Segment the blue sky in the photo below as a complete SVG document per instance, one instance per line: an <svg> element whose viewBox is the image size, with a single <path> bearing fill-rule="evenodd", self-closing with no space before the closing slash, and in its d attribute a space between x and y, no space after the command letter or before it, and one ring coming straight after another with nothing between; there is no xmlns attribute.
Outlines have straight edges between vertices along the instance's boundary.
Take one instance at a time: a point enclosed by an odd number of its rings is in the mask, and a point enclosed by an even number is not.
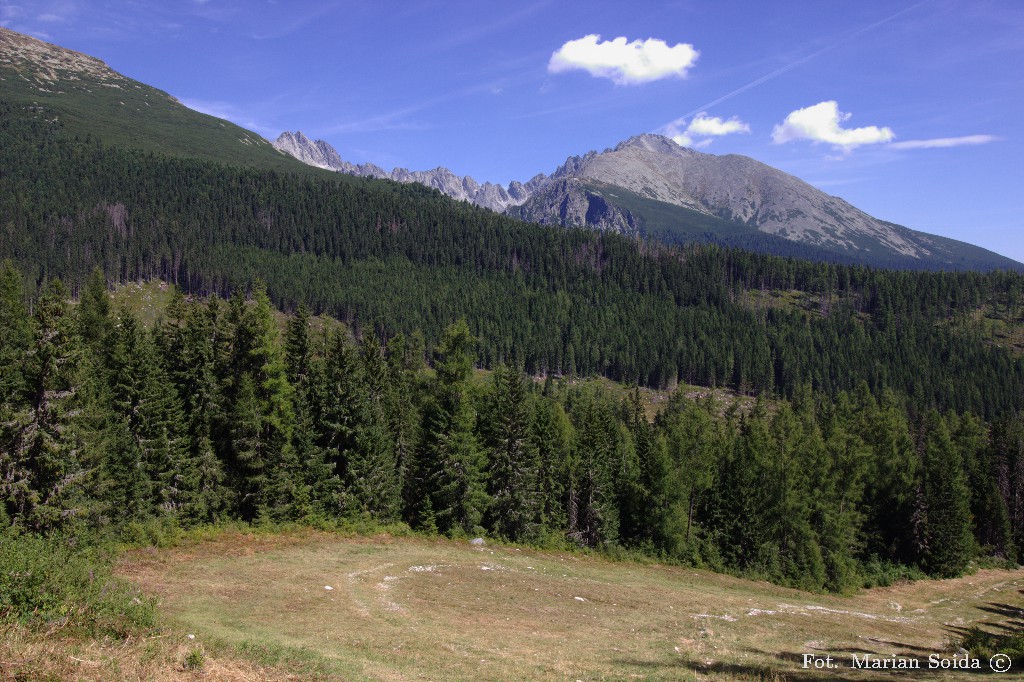
<svg viewBox="0 0 1024 682"><path fill-rule="evenodd" d="M271 139L287 129L330 141L346 160L421 169L445 166L458 173L502 183L554 170L567 156L607 148L639 132L662 132L710 153L741 153L785 170L885 220L975 243L1024 261L1024 146L1019 131L1024 122L1024 2L1013 0L890 0L615 2L531 1L496 3L477 0L332 2L271 0L0 0L0 24L101 58L122 73L167 91L191 107L230 119Z"/></svg>

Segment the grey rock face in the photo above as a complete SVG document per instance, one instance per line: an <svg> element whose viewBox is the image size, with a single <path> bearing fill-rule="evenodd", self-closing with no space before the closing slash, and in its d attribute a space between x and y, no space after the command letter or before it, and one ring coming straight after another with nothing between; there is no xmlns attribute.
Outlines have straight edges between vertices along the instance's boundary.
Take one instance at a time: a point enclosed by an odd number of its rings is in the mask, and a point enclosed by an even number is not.
<svg viewBox="0 0 1024 682"><path fill-rule="evenodd" d="M545 224L556 224L568 227L583 227L632 235L639 234L639 222L635 216L610 203L600 194L585 188L582 181L576 178L552 178L537 191L521 206L508 209L507 213L524 221Z"/></svg>
<svg viewBox="0 0 1024 682"><path fill-rule="evenodd" d="M530 183L526 185L514 181L515 189L511 192L503 186L486 182L482 184L469 176L461 177L446 168L441 167L428 171L413 171L403 168L395 168L390 173L372 164L353 164L342 159L335 149L323 140L311 140L300 132L283 132L273 144L278 150L310 165L362 177L390 179L402 183L418 183L435 189L455 199L465 201L498 212L525 202L532 191Z"/></svg>
<svg viewBox="0 0 1024 682"><path fill-rule="evenodd" d="M273 144L275 148L292 156L306 164L326 169L341 170L345 164L333 148L322 141L310 141L300 130L295 134L288 132L282 133Z"/></svg>
<svg viewBox="0 0 1024 682"><path fill-rule="evenodd" d="M423 184L458 199L530 222L613 231L629 235L644 234L644 217L616 204L620 200L613 191L603 194L598 188L619 187L633 194L719 218L754 233L761 232L838 253L857 254L870 258L903 257L928 262L952 263L963 256L962 245L874 218L837 197L831 196L791 175L739 154L718 156L681 147L665 136L646 134L633 137L612 148L569 158L550 177L540 173L526 182L513 181L506 187L455 175L445 167L423 172L397 168L389 173L371 164L355 165L341 159L333 147L322 141L313 141L298 133L283 133L274 146L309 164L355 175ZM1001 258L994 254L970 257Z"/></svg>
<svg viewBox="0 0 1024 682"><path fill-rule="evenodd" d="M931 254L927 243L910 230L875 219L839 198L830 196L795 177L747 157L736 155L716 156L681 147L667 137L646 134L631 138L608 150L571 157L551 176L555 179L590 180L627 189L636 194L749 226L754 229L795 241L848 251L871 249L910 257L927 257ZM518 212L540 221L542 212L557 203L547 198L543 203L535 196Z"/></svg>

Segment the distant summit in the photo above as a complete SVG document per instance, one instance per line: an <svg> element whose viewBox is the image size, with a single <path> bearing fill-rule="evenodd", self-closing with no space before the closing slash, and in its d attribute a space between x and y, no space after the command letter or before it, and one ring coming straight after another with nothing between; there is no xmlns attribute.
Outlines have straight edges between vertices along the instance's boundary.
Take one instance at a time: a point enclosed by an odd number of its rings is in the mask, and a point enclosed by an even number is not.
<svg viewBox="0 0 1024 682"><path fill-rule="evenodd" d="M540 173L527 183L513 182L507 187L458 176L445 168L413 172L398 167L389 173L372 164L355 165L343 160L329 143L286 131L273 146L310 165L360 176L421 183L452 197L531 222L605 230L672 243L711 241L784 255L914 269L965 269L1021 268L1021 264L981 248L876 219L839 198L827 194L796 177L745 156L709 154L683 147L663 135L647 134L636 135L602 152L593 151L569 158L549 176Z"/></svg>
<svg viewBox="0 0 1024 682"><path fill-rule="evenodd" d="M507 187L486 182L481 184L470 176L461 177L446 168L441 167L428 171L410 171L404 168L395 168L390 173L373 164L353 164L342 159L334 148L324 140L311 140L301 132L283 132L273 144L278 149L310 165L356 176L388 179L404 183L415 182L435 189L455 199L465 201L498 212L523 203L543 176L538 177L526 184L514 181Z"/></svg>

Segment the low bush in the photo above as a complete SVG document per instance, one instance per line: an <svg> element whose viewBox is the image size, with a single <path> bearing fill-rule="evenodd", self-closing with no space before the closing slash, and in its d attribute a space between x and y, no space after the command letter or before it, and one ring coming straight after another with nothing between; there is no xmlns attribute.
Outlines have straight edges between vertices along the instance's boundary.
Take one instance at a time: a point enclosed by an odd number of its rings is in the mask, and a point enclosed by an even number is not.
<svg viewBox="0 0 1024 682"><path fill-rule="evenodd" d="M154 628L156 610L152 602L126 583L111 576L112 557L97 546L83 546L73 539L57 536L43 538L0 531L0 623L17 623L34 627L68 627L81 629L90 634L122 637Z"/></svg>

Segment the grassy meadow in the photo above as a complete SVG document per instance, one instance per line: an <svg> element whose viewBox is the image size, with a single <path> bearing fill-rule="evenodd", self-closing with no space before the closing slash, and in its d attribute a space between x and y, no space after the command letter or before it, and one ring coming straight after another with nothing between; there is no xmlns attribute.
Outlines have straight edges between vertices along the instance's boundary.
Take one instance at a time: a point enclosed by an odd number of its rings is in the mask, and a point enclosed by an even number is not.
<svg viewBox="0 0 1024 682"><path fill-rule="evenodd" d="M859 592L852 596L819 595L689 568L619 561L583 554L413 537L349 537L310 531L255 535L231 531L209 540L169 548L132 551L122 561L117 572L157 599L165 623L158 637L117 644L90 643L80 650L66 646L46 664L63 670L57 678L104 679L115 670L125 679L516 680L520 679L767 680L840 679L886 679L895 673L850 670L849 653L912 656L927 664L928 654L952 655L972 624L997 632L1024 616L1024 571L983 570L956 580L914 582ZM845 667L824 674L802 667L803 654L831 655ZM4 655L45 656L48 644L28 638ZM967 672L921 670L914 679L963 679Z"/></svg>

